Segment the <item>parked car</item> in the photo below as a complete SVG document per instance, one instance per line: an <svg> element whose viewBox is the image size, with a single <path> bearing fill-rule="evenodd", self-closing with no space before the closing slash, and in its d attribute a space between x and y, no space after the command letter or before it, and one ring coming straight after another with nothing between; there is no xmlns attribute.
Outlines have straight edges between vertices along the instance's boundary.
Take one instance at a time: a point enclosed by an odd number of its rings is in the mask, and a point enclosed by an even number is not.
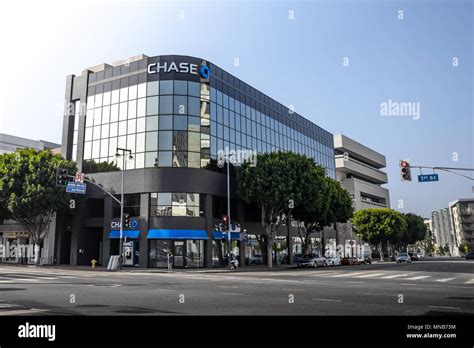
<svg viewBox="0 0 474 348"><path fill-rule="evenodd" d="M470 259L474 259L474 252L470 252L466 254L466 258L467 260Z"/></svg>
<svg viewBox="0 0 474 348"><path fill-rule="evenodd" d="M302 255L303 254L294 254L293 257L293 263L296 264L297 264L300 259L301 259Z"/></svg>
<svg viewBox="0 0 474 348"><path fill-rule="evenodd" d="M326 257L326 266L341 266L342 264L341 260L337 255L334 255Z"/></svg>
<svg viewBox="0 0 474 348"><path fill-rule="evenodd" d="M370 264L372 263L372 259L370 255L365 255L358 258L359 265L360 264Z"/></svg>
<svg viewBox="0 0 474 348"><path fill-rule="evenodd" d="M316 268L321 266L324 267L326 266L326 260L324 257L314 254L306 254L298 260L297 266L300 267L312 267Z"/></svg>
<svg viewBox="0 0 474 348"><path fill-rule="evenodd" d="M407 253L400 253L396 258L396 262L399 263L411 263L411 258L409 254Z"/></svg>
<svg viewBox="0 0 474 348"><path fill-rule="evenodd" d="M358 265L360 264L359 260L355 257L345 257L341 260L341 264L344 265Z"/></svg>
<svg viewBox="0 0 474 348"><path fill-rule="evenodd" d="M408 254L410 257L412 261L419 261L420 257L419 259L419 254L415 252L408 252Z"/></svg>

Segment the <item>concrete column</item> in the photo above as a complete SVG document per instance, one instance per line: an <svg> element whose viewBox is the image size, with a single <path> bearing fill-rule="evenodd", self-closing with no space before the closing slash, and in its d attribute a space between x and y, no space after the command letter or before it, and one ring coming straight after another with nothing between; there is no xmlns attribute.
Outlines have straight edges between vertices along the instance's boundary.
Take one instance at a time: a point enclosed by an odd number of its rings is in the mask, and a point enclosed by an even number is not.
<svg viewBox="0 0 474 348"><path fill-rule="evenodd" d="M83 207L78 208L72 219L71 243L70 256L70 265L78 265L78 253L80 246L80 235L83 229L83 224L85 213L85 206L81 206Z"/></svg>
<svg viewBox="0 0 474 348"><path fill-rule="evenodd" d="M113 211L113 200L109 196L104 199L104 216L102 246L102 266L107 267L109 261L110 255L110 244L111 242L108 236L109 234Z"/></svg>
<svg viewBox="0 0 474 348"><path fill-rule="evenodd" d="M150 214L149 205L149 193L145 193L140 195L140 225L139 248L140 248L139 253L139 268L148 268L149 250L149 246L147 236L148 231L149 227L149 218Z"/></svg>
<svg viewBox="0 0 474 348"><path fill-rule="evenodd" d="M212 239L213 225L212 221L213 213L213 202L212 195L207 194L205 198L205 210L206 226L207 234L209 239L205 243L205 268L213 268L212 251Z"/></svg>
<svg viewBox="0 0 474 348"><path fill-rule="evenodd" d="M238 244L240 244L239 263L239 267L244 268L246 267L245 249L246 243L242 241ZM245 228L242 224L243 221L245 221L244 212L244 205L243 201L239 200L238 203L238 219L241 224L241 234Z"/></svg>

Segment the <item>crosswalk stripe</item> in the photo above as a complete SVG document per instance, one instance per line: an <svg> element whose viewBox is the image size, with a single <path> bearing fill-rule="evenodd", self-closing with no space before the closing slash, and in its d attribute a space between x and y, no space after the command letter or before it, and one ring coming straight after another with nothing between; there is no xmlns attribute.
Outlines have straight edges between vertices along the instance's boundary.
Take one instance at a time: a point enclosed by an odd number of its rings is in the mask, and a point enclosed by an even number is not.
<svg viewBox="0 0 474 348"><path fill-rule="evenodd" d="M441 282L447 282L456 278L454 277L450 278L447 278L437 279L434 281Z"/></svg>
<svg viewBox="0 0 474 348"><path fill-rule="evenodd" d="M330 277L338 278L339 277L353 276L355 275L366 274L367 272L368 271L364 271L362 272L355 272L353 273L349 272L345 272L341 274L331 275Z"/></svg>
<svg viewBox="0 0 474 348"><path fill-rule="evenodd" d="M384 275L386 273L373 273L369 274L361 275L354 277L357 278L364 278L375 277Z"/></svg>
<svg viewBox="0 0 474 348"><path fill-rule="evenodd" d="M411 273L406 273L402 274L398 274L392 275L381 277L381 279L391 279L396 278L403 277L413 274Z"/></svg>
<svg viewBox="0 0 474 348"><path fill-rule="evenodd" d="M414 276L416 277L406 278L403 280L418 280L428 278L432 276Z"/></svg>
<svg viewBox="0 0 474 348"><path fill-rule="evenodd" d="M474 284L474 279L472 279L467 281L466 280L465 284Z"/></svg>

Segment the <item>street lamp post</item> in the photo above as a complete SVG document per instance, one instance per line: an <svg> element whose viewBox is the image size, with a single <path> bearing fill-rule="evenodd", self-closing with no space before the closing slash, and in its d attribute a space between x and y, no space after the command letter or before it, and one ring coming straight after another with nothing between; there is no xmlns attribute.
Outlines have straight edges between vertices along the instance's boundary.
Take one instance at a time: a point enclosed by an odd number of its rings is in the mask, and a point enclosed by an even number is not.
<svg viewBox="0 0 474 348"><path fill-rule="evenodd" d="M115 156L117 160L120 155L119 151L123 152L122 153L122 159L121 182L121 189L120 212L120 228L119 251L119 257L118 268L121 269L123 261L123 225L124 219L123 221L124 205L124 181L125 159L125 154L129 152L129 159L133 159L132 152L130 149L126 149L117 147Z"/></svg>
<svg viewBox="0 0 474 348"><path fill-rule="evenodd" d="M228 220L228 267L231 268L231 220L230 201L230 171L229 166L230 168L230 162L227 156L227 200Z"/></svg>

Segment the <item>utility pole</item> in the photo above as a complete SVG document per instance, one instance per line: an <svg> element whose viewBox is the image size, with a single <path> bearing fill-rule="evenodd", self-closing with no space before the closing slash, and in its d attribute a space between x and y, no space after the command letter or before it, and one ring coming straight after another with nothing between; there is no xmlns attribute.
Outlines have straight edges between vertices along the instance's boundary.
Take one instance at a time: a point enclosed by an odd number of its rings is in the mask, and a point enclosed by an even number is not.
<svg viewBox="0 0 474 348"><path fill-rule="evenodd" d="M119 148L117 147L115 156L117 159L122 155L121 181L121 189L120 212L120 230L119 251L119 255L118 268L121 269L123 262L123 229L124 221L123 217L124 213L124 182L125 160L125 154L129 152L129 160L133 159L132 153L130 149ZM123 153L121 154L118 152L120 151Z"/></svg>

